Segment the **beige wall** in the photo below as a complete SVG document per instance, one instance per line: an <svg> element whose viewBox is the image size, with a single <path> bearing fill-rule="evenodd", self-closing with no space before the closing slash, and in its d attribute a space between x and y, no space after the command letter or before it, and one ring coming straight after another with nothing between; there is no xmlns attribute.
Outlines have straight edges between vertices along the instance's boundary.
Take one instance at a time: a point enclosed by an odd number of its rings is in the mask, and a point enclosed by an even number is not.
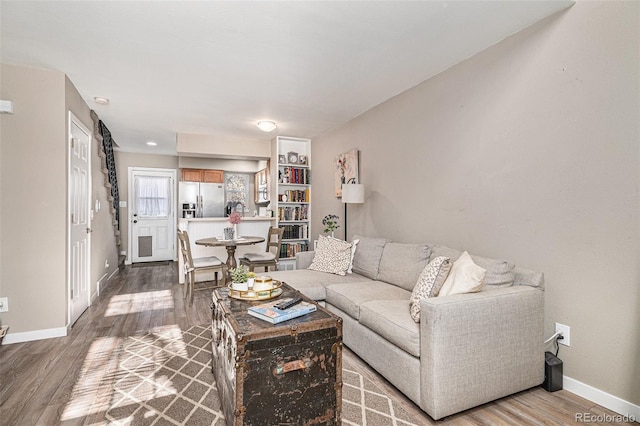
<svg viewBox="0 0 640 426"><path fill-rule="evenodd" d="M128 201L128 191L129 187L128 178L128 167L135 167L178 169L178 157L166 155L154 155L133 153L116 151L115 156L118 180L119 195L121 201ZM129 216L128 218L129 207L127 203L127 208L120 208L120 228L122 243L120 250L128 252L128 240Z"/></svg>
<svg viewBox="0 0 640 426"><path fill-rule="evenodd" d="M571 346L560 349L565 375L633 403L640 404L640 212L639 197L640 171L639 98L640 6L639 2L577 2L572 8L506 40L484 52L363 114L344 126L313 140L313 229L322 230L321 220L328 212L344 216L342 204L333 197L332 163L336 155L354 147L360 149L361 180L366 186L366 203L349 207L349 232L391 238L395 241L440 243L482 255L511 259L521 266L546 272L545 334L552 335L555 321L571 326Z"/></svg>
<svg viewBox="0 0 640 426"><path fill-rule="evenodd" d="M1 98L14 101L14 115L2 115L0 189L2 195L0 241L2 252L0 275L0 295L9 298L9 312L0 314L1 322L10 326L9 333L64 327L66 323L66 220L65 82L63 73L6 65L2 65Z"/></svg>
<svg viewBox="0 0 640 426"><path fill-rule="evenodd" d="M67 254L67 153L68 111L72 111L91 131L92 125L88 107L72 84L63 73L32 68L2 64L0 98L14 101L14 115L0 115L0 191L2 195L0 206L0 296L9 298L9 312L0 314L1 322L10 326L9 334L60 328L67 325L68 311ZM91 291L95 291L97 281L103 274L115 271L117 261L113 231L104 227L107 220L105 212L99 212L94 217L92 242ZM106 196L96 186L101 173L95 144L92 148L92 180L94 185L92 199L104 200ZM105 271L104 259L109 259L110 267Z"/></svg>
<svg viewBox="0 0 640 426"><path fill-rule="evenodd" d="M210 156L218 158L246 158L267 159L271 156L269 139L264 139L234 138L226 136L212 135L204 135L180 133L177 135L176 148L178 155L188 157L193 155L202 156Z"/></svg>
<svg viewBox="0 0 640 426"><path fill-rule="evenodd" d="M102 159L98 154L103 145L93 136L91 148L92 159L91 163L92 179L92 193L91 203L94 210L91 225L92 232L91 237L91 255L90 290L93 297L97 295L99 282L102 289L107 283L108 277L112 275L118 266L118 253L114 231L112 215L110 209L110 204L107 198L108 194L105 184L105 176L102 170ZM94 126L90 114L90 109L68 77L65 79L66 93L66 109L74 113L89 130L93 134ZM96 211L96 201L100 202L100 209Z"/></svg>

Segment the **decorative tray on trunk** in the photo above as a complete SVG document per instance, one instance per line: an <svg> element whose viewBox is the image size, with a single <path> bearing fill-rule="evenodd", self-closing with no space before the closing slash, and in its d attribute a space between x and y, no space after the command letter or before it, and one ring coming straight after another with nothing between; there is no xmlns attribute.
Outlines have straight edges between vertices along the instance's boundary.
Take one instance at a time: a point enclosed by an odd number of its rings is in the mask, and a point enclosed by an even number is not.
<svg viewBox="0 0 640 426"><path fill-rule="evenodd" d="M233 289L231 284L228 285L229 292L228 296L235 299L246 300L265 300L272 299L281 295L283 291L282 286L282 282L277 280L273 280L270 288L262 288L258 290L249 289L247 290L239 290Z"/></svg>

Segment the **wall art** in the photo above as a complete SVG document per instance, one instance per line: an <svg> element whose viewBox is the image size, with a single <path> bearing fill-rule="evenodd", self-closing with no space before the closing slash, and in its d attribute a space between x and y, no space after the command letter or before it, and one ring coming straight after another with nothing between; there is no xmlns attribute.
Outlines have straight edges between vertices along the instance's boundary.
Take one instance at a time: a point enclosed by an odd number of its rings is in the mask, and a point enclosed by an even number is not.
<svg viewBox="0 0 640 426"><path fill-rule="evenodd" d="M339 198L342 196L342 184L349 183L359 183L358 179L359 159L359 150L354 149L341 154L336 157L334 165L335 196Z"/></svg>

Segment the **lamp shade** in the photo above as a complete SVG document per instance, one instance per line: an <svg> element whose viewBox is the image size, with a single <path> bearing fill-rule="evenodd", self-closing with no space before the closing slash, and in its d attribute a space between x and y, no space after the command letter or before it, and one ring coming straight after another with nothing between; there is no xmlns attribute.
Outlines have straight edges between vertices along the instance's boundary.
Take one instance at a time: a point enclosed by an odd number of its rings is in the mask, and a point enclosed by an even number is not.
<svg viewBox="0 0 640 426"><path fill-rule="evenodd" d="M364 203L364 196L365 192L363 184L342 184L342 203Z"/></svg>

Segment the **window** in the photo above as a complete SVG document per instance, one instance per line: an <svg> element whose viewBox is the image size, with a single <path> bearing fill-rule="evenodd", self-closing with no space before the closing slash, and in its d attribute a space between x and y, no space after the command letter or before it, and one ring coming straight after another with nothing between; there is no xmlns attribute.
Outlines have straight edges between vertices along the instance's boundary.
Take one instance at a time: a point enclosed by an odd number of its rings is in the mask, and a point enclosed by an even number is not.
<svg viewBox="0 0 640 426"><path fill-rule="evenodd" d="M236 211L242 212L242 209L248 205L249 184L249 175L237 173L225 173L225 189L227 206Z"/></svg>
<svg viewBox="0 0 640 426"><path fill-rule="evenodd" d="M157 176L137 176L134 184L135 190L135 195L137 211L138 216L142 218L167 218L171 210L170 205L171 201L170 178Z"/></svg>

